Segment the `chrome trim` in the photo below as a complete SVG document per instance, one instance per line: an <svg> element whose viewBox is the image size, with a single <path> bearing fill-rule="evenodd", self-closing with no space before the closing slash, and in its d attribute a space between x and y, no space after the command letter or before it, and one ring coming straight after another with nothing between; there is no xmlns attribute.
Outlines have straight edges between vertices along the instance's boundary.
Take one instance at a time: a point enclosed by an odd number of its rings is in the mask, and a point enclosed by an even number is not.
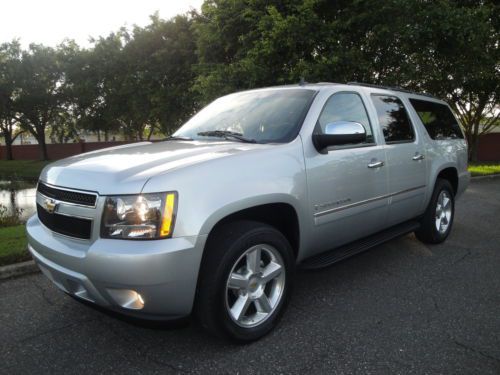
<svg viewBox="0 0 500 375"><path fill-rule="evenodd" d="M356 144L352 145L346 144L348 145L342 145L330 146L326 149L329 153L330 151L343 150L350 149L368 147L373 147L380 146L375 143L376 142L372 142L370 143Z"/></svg>
<svg viewBox="0 0 500 375"><path fill-rule="evenodd" d="M83 216L70 214L66 213L58 212L56 211L52 214L55 214L63 216L76 218L80 219L87 220L93 223L94 219L95 218Z"/></svg>
<svg viewBox="0 0 500 375"><path fill-rule="evenodd" d="M51 212L48 213L53 214L57 214L65 216L78 218L83 219L87 219L93 221L95 217L91 216L83 216L64 213L58 212L57 209L62 204L63 206L66 205L83 207L91 209L94 209L90 206L80 205L76 204L72 204L68 202L55 199L47 196L39 192L37 192L42 198L46 199L50 199L56 202L56 206L55 210L51 213ZM38 201L34 203L38 204ZM41 208L45 209L43 206Z"/></svg>
<svg viewBox="0 0 500 375"><path fill-rule="evenodd" d="M368 168L379 168L384 166L384 162L382 161L374 161L367 165Z"/></svg>
<svg viewBox="0 0 500 375"><path fill-rule="evenodd" d="M69 205L90 208L95 209L97 206L97 202L99 197L99 193L84 190L80 190L68 188L50 184L43 181L39 180L37 184L36 190L37 194L39 194L47 198L53 199L59 202ZM38 191L38 186L40 182L45 185L52 188L60 190L68 191L78 193L86 194L95 196L95 202L93 206L89 205L85 205L64 201L55 199L55 198L48 197Z"/></svg>
<svg viewBox="0 0 500 375"><path fill-rule="evenodd" d="M412 160L417 161L424 160L425 156L422 154L416 154L412 159Z"/></svg>
<svg viewBox="0 0 500 375"><path fill-rule="evenodd" d="M402 194L416 190L427 187L426 185L423 185L403 190L397 192L384 195L356 202L351 204L322 211L315 213L313 217L320 217L334 212L341 211L347 209L352 208L380 200L385 199Z"/></svg>

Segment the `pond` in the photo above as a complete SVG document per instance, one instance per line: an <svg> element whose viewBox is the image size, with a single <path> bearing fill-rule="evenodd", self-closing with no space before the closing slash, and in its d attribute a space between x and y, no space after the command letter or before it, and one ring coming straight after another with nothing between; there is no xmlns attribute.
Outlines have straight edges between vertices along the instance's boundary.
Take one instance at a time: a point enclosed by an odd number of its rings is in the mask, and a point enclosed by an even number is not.
<svg viewBox="0 0 500 375"><path fill-rule="evenodd" d="M17 211L19 214L19 219L24 222L25 221L36 212L36 205L35 201L36 197L36 181L18 181L0 180L0 204L7 208L7 214L14 215Z"/></svg>

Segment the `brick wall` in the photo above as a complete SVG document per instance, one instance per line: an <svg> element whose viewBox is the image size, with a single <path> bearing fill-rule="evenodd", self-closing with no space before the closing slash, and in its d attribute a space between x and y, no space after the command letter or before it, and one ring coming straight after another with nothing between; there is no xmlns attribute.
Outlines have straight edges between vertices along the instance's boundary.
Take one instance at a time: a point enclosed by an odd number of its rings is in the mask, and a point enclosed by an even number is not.
<svg viewBox="0 0 500 375"><path fill-rule="evenodd" d="M113 142L88 142L78 143L56 144L47 144L49 159L55 160L82 153L133 142L121 141ZM480 137L478 159L481 161L500 161L500 133L490 133ZM35 144L31 145L19 145L13 146L13 156L15 160L38 160L40 156L38 145ZM5 159L5 146L0 146L0 159Z"/></svg>
<svg viewBox="0 0 500 375"><path fill-rule="evenodd" d="M120 141L114 142L99 142L56 144L47 144L47 148L49 159L55 160L82 153L96 150L115 146L134 142ZM38 160L40 157L40 152L38 144L31 144L29 145L16 145L12 147L14 160ZM0 146L0 159L6 159L6 153L5 146Z"/></svg>
<svg viewBox="0 0 500 375"><path fill-rule="evenodd" d="M500 133L490 133L481 136L479 141L478 156L479 161L500 161Z"/></svg>

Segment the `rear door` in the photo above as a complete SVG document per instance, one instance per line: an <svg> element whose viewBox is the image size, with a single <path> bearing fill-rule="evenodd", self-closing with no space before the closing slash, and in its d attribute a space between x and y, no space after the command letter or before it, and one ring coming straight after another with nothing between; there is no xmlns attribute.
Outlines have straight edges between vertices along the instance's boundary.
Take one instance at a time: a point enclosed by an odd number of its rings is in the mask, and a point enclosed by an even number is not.
<svg viewBox="0 0 500 375"><path fill-rule="evenodd" d="M386 145L385 151L387 160L389 200L388 225L393 225L413 218L423 211L426 188L426 174L425 149L422 137L412 123L408 112L402 100L395 95L383 94L372 94L371 99L377 113L378 123L383 133Z"/></svg>

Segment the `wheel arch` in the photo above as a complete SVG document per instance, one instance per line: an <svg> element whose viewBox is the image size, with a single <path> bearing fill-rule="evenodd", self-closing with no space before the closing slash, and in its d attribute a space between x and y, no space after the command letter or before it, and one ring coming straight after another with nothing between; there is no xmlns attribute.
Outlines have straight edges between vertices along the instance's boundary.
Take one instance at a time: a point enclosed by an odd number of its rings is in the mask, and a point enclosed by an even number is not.
<svg viewBox="0 0 500 375"><path fill-rule="evenodd" d="M281 232L287 239L290 243L294 252L294 256L296 259L299 252L301 236L300 229L299 214L296 206L287 199L264 200L258 203L224 207L219 210L208 219L202 229L202 233L208 233L207 244L216 230L225 224L233 221L242 220L251 220L261 222L272 226ZM204 253L207 246L205 243Z"/></svg>
<svg viewBox="0 0 500 375"><path fill-rule="evenodd" d="M453 188L453 192L455 196L456 195L458 190L458 181L459 183L458 175L458 171L456 167L454 166L446 166L439 170L434 181L433 189L435 185L438 178L439 179L444 179L449 181Z"/></svg>

